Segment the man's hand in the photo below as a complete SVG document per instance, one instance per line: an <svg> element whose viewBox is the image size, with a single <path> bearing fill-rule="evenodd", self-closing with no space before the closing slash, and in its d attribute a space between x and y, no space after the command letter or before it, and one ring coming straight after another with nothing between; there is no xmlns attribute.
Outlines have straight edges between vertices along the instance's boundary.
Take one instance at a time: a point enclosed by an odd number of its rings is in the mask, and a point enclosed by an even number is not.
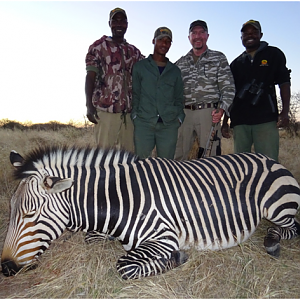
<svg viewBox="0 0 300 300"><path fill-rule="evenodd" d="M224 110L220 108L218 109L216 109L212 111L212 123L216 124L220 122L224 112Z"/></svg>
<svg viewBox="0 0 300 300"><path fill-rule="evenodd" d="M99 117L98 117L96 108L94 106L92 107L88 107L87 109L87 113L86 115L89 121L95 124L98 124L97 119L99 120Z"/></svg>
<svg viewBox="0 0 300 300"><path fill-rule="evenodd" d="M279 128L282 127L287 127L289 124L289 118L290 100L291 94L290 87L290 83L288 82L283 84L282 84L279 86L280 90L280 97L282 100L282 110L278 117L277 127Z"/></svg>
<svg viewBox="0 0 300 300"><path fill-rule="evenodd" d="M282 111L279 115L277 125L278 128L285 127L287 127L289 124L289 117L287 113L282 113Z"/></svg>
<svg viewBox="0 0 300 300"><path fill-rule="evenodd" d="M225 113L224 116L221 128L221 133L224 138L230 138L229 127L228 122L229 118Z"/></svg>
<svg viewBox="0 0 300 300"><path fill-rule="evenodd" d="M230 126L226 123L222 125L221 130L222 136L225 138L230 138L229 127Z"/></svg>

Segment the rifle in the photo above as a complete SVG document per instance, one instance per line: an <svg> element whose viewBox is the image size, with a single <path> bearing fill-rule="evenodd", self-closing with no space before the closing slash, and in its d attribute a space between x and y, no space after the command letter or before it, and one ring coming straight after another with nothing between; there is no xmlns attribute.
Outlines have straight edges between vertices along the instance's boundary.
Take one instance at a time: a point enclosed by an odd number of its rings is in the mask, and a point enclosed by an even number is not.
<svg viewBox="0 0 300 300"><path fill-rule="evenodd" d="M214 132L216 125L220 123L212 123L212 126L210 132L208 136L208 138L205 149L201 148L199 149L199 153L202 149L202 154L201 152L200 156L198 155L199 158L204 158L211 155L212 148L214 141L219 140L221 139L217 137L217 131L212 139L212 137L211 137L213 132ZM216 111L217 112L219 112L220 104L221 104L221 100L222 96L221 97L217 104Z"/></svg>

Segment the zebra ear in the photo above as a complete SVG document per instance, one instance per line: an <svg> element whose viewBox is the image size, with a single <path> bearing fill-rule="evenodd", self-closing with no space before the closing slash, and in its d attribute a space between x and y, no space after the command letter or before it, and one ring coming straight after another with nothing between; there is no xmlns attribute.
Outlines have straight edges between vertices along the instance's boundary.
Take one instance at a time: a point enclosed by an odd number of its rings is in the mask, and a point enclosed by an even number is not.
<svg viewBox="0 0 300 300"><path fill-rule="evenodd" d="M14 150L12 150L10 154L10 161L12 165L16 168L21 167L24 161L23 157L18 153Z"/></svg>
<svg viewBox="0 0 300 300"><path fill-rule="evenodd" d="M73 180L69 178L64 179L58 178L60 177L47 176L44 180L44 187L47 191L49 193L59 193L64 191L72 187L73 183Z"/></svg>

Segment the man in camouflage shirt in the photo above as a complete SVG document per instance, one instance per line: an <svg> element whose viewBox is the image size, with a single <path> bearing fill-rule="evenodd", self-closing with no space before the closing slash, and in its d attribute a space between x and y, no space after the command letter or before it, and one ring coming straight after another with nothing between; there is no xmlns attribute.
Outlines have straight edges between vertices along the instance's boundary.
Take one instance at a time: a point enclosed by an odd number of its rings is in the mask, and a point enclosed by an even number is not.
<svg viewBox="0 0 300 300"><path fill-rule="evenodd" d="M219 123L224 113L229 114L228 109L232 102L235 94L235 89L233 77L226 57L223 53L209 49L206 43L209 37L207 23L198 19L190 24L189 33L189 40L193 48L184 56L183 56L175 63L181 70L184 86L184 95L185 107L184 111L186 115L185 120L179 130L175 156L175 160L186 160L197 136L200 144L200 148L206 148L207 142L210 137L212 126L215 123L215 139L219 138L219 142L214 142L209 155L217 155L217 147L220 143L221 134L218 134L220 127ZM214 107L220 100L220 105L218 109Z"/></svg>
<svg viewBox="0 0 300 300"><path fill-rule="evenodd" d="M123 148L129 151L134 151L133 136L133 125L130 118L127 114L131 112L132 88L132 69L134 64L138 61L144 58L136 47L126 42L124 38L128 25L126 12L120 8L116 8L110 12L109 23L112 33L112 37L104 36L92 44L89 48L86 57L86 68L87 72L85 85L87 114L89 121L95 124L95 133L96 143L100 146L105 148L114 147Z"/></svg>

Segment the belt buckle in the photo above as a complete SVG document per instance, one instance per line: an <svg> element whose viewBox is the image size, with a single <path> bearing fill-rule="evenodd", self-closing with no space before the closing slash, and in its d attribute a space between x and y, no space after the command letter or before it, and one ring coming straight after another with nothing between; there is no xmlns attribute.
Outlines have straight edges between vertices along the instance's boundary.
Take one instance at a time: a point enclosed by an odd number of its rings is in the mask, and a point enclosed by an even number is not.
<svg viewBox="0 0 300 300"><path fill-rule="evenodd" d="M198 109L203 109L204 107L204 103L203 102L198 104Z"/></svg>

